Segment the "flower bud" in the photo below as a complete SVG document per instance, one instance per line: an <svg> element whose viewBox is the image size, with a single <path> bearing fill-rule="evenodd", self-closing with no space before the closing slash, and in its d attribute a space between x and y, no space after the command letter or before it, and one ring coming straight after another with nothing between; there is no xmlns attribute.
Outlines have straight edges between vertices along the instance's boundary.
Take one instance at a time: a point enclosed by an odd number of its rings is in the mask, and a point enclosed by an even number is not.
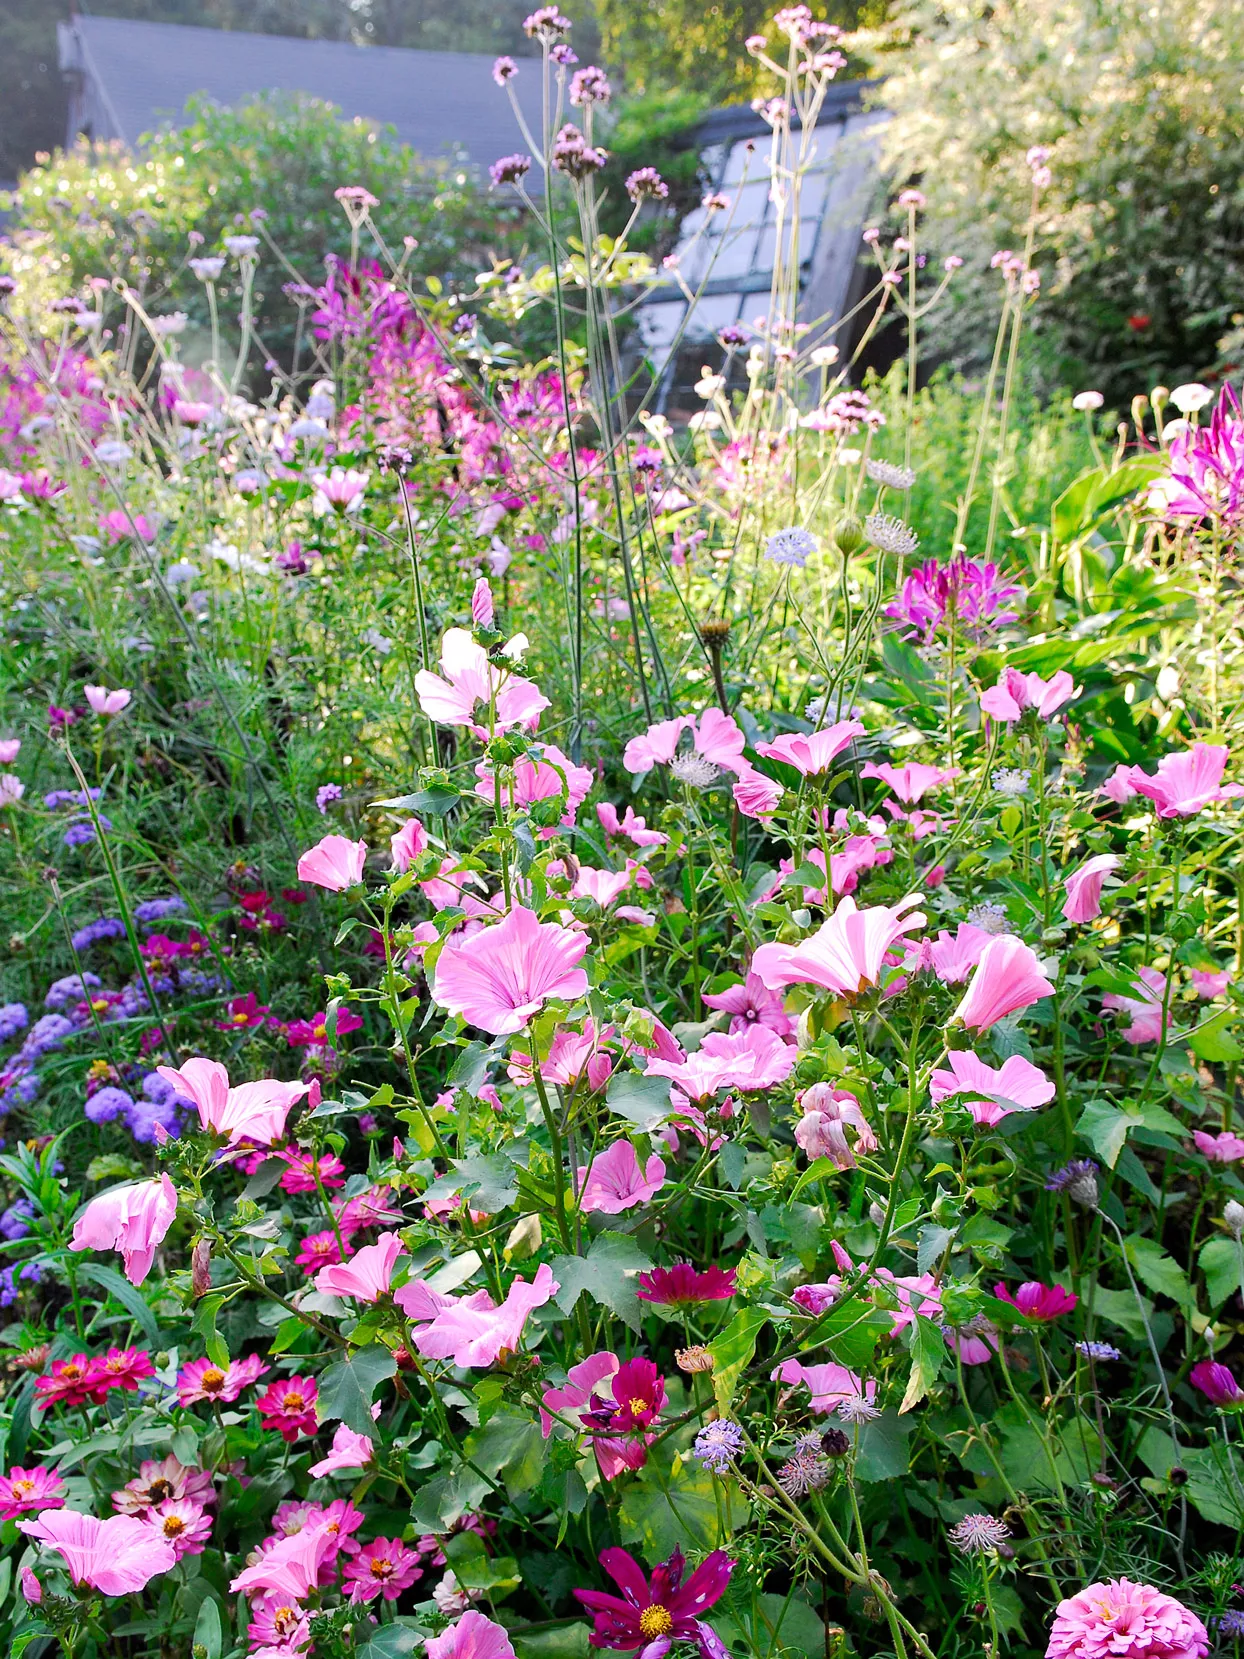
<svg viewBox="0 0 1244 1659"><path fill-rule="evenodd" d="M472 619L478 628L491 629L494 617L494 603L488 579L481 576L476 581L471 600Z"/></svg>
<svg viewBox="0 0 1244 1659"><path fill-rule="evenodd" d="M864 532L859 520L852 515L847 515L836 527L834 533L834 541L840 552L845 556L853 555L864 544Z"/></svg>
<svg viewBox="0 0 1244 1659"><path fill-rule="evenodd" d="M206 1295L211 1289L211 1241L205 1238L197 1241L193 1247L191 1271L192 1281L192 1293L197 1298Z"/></svg>
<svg viewBox="0 0 1244 1659"><path fill-rule="evenodd" d="M1244 1230L1244 1206L1236 1200L1232 1199L1227 1201L1223 1213L1223 1220L1228 1230L1237 1241L1241 1240Z"/></svg>

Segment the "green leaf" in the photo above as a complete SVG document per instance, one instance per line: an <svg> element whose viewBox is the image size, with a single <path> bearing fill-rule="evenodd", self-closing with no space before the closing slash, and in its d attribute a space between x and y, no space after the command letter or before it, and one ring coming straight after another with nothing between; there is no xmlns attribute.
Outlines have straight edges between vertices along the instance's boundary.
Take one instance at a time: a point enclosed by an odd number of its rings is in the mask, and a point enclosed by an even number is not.
<svg viewBox="0 0 1244 1659"><path fill-rule="evenodd" d="M509 1632L517 1659L588 1659L592 1651L589 1640L592 1626L581 1621L570 1623L527 1633L517 1630Z"/></svg>
<svg viewBox="0 0 1244 1659"><path fill-rule="evenodd" d="M1228 1028L1236 1022L1237 1017L1234 1010L1227 1009L1216 1015L1187 1036L1186 1040L1189 1047L1203 1060L1224 1063L1237 1060L1244 1056L1244 1049Z"/></svg>
<svg viewBox="0 0 1244 1659"><path fill-rule="evenodd" d="M443 1176L431 1186L423 1196L425 1202L461 1195L468 1200L470 1208L491 1215L497 1214L512 1206L518 1195L516 1166L501 1153L454 1161L454 1172Z"/></svg>
<svg viewBox="0 0 1244 1659"><path fill-rule="evenodd" d="M429 789L419 790L406 795L370 803L372 806L427 814L433 816L445 816L461 799L460 791L444 786L438 786Z"/></svg>
<svg viewBox="0 0 1244 1659"><path fill-rule="evenodd" d="M192 1326L203 1334L206 1353L213 1364L221 1368L227 1368L230 1362L229 1350L216 1329L217 1315L228 1299L224 1294L214 1293L203 1298L196 1307Z"/></svg>
<svg viewBox="0 0 1244 1659"><path fill-rule="evenodd" d="M945 1341L938 1324L932 1319L916 1317L908 1328L906 1343L911 1354L912 1362L908 1383L899 1411L900 1416L907 1413L926 1397L939 1375L947 1353Z"/></svg>
<svg viewBox="0 0 1244 1659"><path fill-rule="evenodd" d="M669 1079L623 1071L614 1075L606 1091L606 1102L610 1110L636 1125L642 1131L647 1132L661 1124L669 1115L671 1109Z"/></svg>
<svg viewBox="0 0 1244 1659"><path fill-rule="evenodd" d="M743 1308L737 1312L729 1325L708 1347L714 1361L712 1376L713 1393L719 1409L723 1414L728 1413L740 1376L753 1357L758 1336L769 1316L758 1308Z"/></svg>
<svg viewBox="0 0 1244 1659"><path fill-rule="evenodd" d="M878 1342L893 1324L893 1314L858 1301L832 1308L816 1322L817 1340L825 1343L833 1360L853 1371L863 1371L868 1369Z"/></svg>
<svg viewBox="0 0 1244 1659"><path fill-rule="evenodd" d="M719 1542L717 1497L711 1474L685 1466L677 1477L664 1486L642 1475L624 1491L619 1506L619 1535L622 1543L642 1543L642 1554L650 1561L667 1560L677 1546L698 1553L712 1549Z"/></svg>
<svg viewBox="0 0 1244 1659"><path fill-rule="evenodd" d="M219 1604L210 1595L200 1606L194 1628L191 1648L197 1653L202 1648L205 1659L220 1659L223 1645L223 1630Z"/></svg>
<svg viewBox="0 0 1244 1659"><path fill-rule="evenodd" d="M122 1305L140 1327L153 1348L159 1348L161 1343L158 1323L154 1314L139 1290L114 1269L94 1262L84 1262L78 1268L78 1276L93 1283Z"/></svg>
<svg viewBox="0 0 1244 1659"><path fill-rule="evenodd" d="M356 1651L358 1659L402 1659L422 1648L430 1631L429 1627L421 1625L418 1621L399 1615L393 1622L382 1626L372 1632L366 1641Z"/></svg>
<svg viewBox="0 0 1244 1659"><path fill-rule="evenodd" d="M594 1240L586 1257L562 1255L551 1262L552 1271L560 1286L555 1300L563 1313L569 1314L584 1291L595 1302L606 1307L638 1333L641 1328L641 1312L636 1281L638 1274L651 1266L651 1261L635 1240L627 1235L605 1231Z"/></svg>
<svg viewBox="0 0 1244 1659"><path fill-rule="evenodd" d="M1211 1309L1217 1309L1235 1292L1244 1289L1244 1272L1241 1261L1241 1245L1231 1238L1219 1236L1209 1239L1199 1252L1199 1265L1205 1277Z"/></svg>
<svg viewBox="0 0 1244 1659"><path fill-rule="evenodd" d="M355 1431L374 1439L377 1428L371 1414L371 1405L377 1386L396 1372L396 1362L388 1350L378 1344L365 1348L329 1366L320 1377L317 1412L320 1423L339 1420Z"/></svg>
<svg viewBox="0 0 1244 1659"><path fill-rule="evenodd" d="M510 1496L533 1489L539 1483L545 1462L543 1438L538 1420L503 1408L494 1413L483 1427L472 1432L466 1442L465 1449L473 1464L487 1474L502 1477Z"/></svg>
<svg viewBox="0 0 1244 1659"><path fill-rule="evenodd" d="M1127 1256L1137 1276L1150 1290L1168 1297L1182 1307L1191 1310L1195 1308L1195 1297L1184 1270L1155 1240L1131 1234L1125 1241Z"/></svg>
<svg viewBox="0 0 1244 1659"><path fill-rule="evenodd" d="M1128 1134L1141 1120L1103 1101L1097 1100L1087 1103L1075 1127L1077 1132L1091 1147L1107 1168L1114 1169Z"/></svg>
<svg viewBox="0 0 1244 1659"><path fill-rule="evenodd" d="M855 1463L855 1475L860 1482L870 1483L900 1478L907 1474L909 1465L907 1441L914 1428L914 1420L903 1418L893 1410L887 1410L878 1418L862 1426L859 1433L859 1449ZM930 1322L917 1320L917 1324Z"/></svg>
<svg viewBox="0 0 1244 1659"><path fill-rule="evenodd" d="M816 1611L796 1595L793 1589L787 1596L771 1592L749 1596L729 1613L714 1608L713 1619L729 1652L743 1651L757 1659L779 1659L782 1654L819 1655L826 1651L825 1625Z"/></svg>

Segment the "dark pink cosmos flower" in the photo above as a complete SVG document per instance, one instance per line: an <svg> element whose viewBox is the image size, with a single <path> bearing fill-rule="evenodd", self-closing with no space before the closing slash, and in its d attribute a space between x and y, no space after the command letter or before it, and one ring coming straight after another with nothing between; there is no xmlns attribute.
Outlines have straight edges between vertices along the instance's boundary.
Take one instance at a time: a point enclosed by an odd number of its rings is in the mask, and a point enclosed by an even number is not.
<svg viewBox="0 0 1244 1659"><path fill-rule="evenodd" d="M1218 1361L1200 1361L1193 1367L1189 1376L1190 1382L1216 1406L1237 1406L1244 1403L1244 1394L1229 1368Z"/></svg>
<svg viewBox="0 0 1244 1659"><path fill-rule="evenodd" d="M638 1275L638 1298L662 1305L675 1306L730 1298L736 1293L736 1270L713 1265L701 1272L688 1263L680 1262L668 1267L659 1267Z"/></svg>
<svg viewBox="0 0 1244 1659"><path fill-rule="evenodd" d="M594 1614L595 1625L590 1639L593 1646L625 1650L644 1648L645 1659L662 1659L675 1641L695 1641L703 1659L730 1659L723 1641L701 1616L723 1596L735 1564L723 1551L714 1549L683 1584L684 1558L679 1548L647 1578L640 1564L625 1550L615 1547L601 1551L600 1562L622 1592L621 1597L598 1591L575 1590L576 1598Z"/></svg>
<svg viewBox="0 0 1244 1659"><path fill-rule="evenodd" d="M608 1425L611 1431L624 1432L645 1428L657 1417L665 1401L665 1383L658 1368L652 1361L642 1358L634 1358L622 1364L612 1378L611 1388L617 1406Z"/></svg>
<svg viewBox="0 0 1244 1659"><path fill-rule="evenodd" d="M1021 1284L1013 1295L1002 1283L995 1284L994 1293L996 1297L1009 1303L1030 1319L1045 1322L1050 1322L1075 1309L1079 1297L1058 1286L1047 1286L1040 1282L1030 1281Z"/></svg>
<svg viewBox="0 0 1244 1659"><path fill-rule="evenodd" d="M289 1022L285 1028L285 1035L291 1047L296 1047L323 1044L328 1041L327 1013L319 1013L308 1019ZM342 1008L337 1011L335 1041L361 1028L364 1020L350 1010Z"/></svg>

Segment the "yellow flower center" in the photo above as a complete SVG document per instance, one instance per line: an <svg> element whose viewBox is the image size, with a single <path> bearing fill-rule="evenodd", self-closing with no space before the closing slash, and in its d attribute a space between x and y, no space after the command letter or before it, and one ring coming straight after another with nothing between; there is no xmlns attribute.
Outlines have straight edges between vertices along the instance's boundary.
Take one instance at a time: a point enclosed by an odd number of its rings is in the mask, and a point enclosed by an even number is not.
<svg viewBox="0 0 1244 1659"><path fill-rule="evenodd" d="M177 1537L185 1528L185 1523L183 1519L175 1515L171 1515L164 1518L163 1527L164 1534L168 1538Z"/></svg>
<svg viewBox="0 0 1244 1659"><path fill-rule="evenodd" d="M370 1569L372 1576L377 1579L386 1577L391 1571L391 1564L388 1559L378 1557L371 1560Z"/></svg>
<svg viewBox="0 0 1244 1659"><path fill-rule="evenodd" d="M304 1396L297 1392L288 1392L283 1399L284 1410L300 1412L305 1409L305 1403Z"/></svg>
<svg viewBox="0 0 1244 1659"><path fill-rule="evenodd" d="M201 1383L204 1390L215 1390L220 1388L225 1380L225 1373L215 1368L209 1368L202 1374Z"/></svg>
<svg viewBox="0 0 1244 1659"><path fill-rule="evenodd" d="M25 1495L33 1492L35 1488L35 1482L25 1479L20 1479L12 1482L12 1488L15 1495Z"/></svg>
<svg viewBox="0 0 1244 1659"><path fill-rule="evenodd" d="M314 1035L318 1038L323 1038L327 1036L326 1024L318 1024L314 1029Z"/></svg>
<svg viewBox="0 0 1244 1659"><path fill-rule="evenodd" d="M649 1402L641 1398L631 1398L628 1403L629 1408L632 1414L638 1414L649 1410Z"/></svg>
<svg viewBox="0 0 1244 1659"><path fill-rule="evenodd" d="M233 1019L233 1023L240 1026L248 1024L249 1017L245 1012L234 1013Z"/></svg>
<svg viewBox="0 0 1244 1659"><path fill-rule="evenodd" d="M672 1616L667 1607L657 1604L651 1604L641 1612L639 1623L641 1632L648 1641L670 1633L673 1623Z"/></svg>

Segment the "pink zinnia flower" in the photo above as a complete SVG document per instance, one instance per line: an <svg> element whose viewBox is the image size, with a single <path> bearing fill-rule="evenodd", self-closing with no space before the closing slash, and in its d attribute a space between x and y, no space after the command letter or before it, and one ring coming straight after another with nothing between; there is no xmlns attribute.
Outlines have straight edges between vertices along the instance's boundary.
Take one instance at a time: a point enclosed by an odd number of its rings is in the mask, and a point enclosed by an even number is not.
<svg viewBox="0 0 1244 1659"><path fill-rule="evenodd" d="M533 911L516 905L501 922L463 941L451 940L443 949L436 965L432 993L438 1004L493 1035L515 1033L542 1007L548 996L571 1001L587 992L587 974L577 966L588 948L587 935L552 923L541 924Z"/></svg>
<svg viewBox="0 0 1244 1659"><path fill-rule="evenodd" d="M308 1093L309 1084L264 1079L231 1087L225 1065L199 1056L186 1060L179 1069L158 1065L157 1073L174 1087L179 1095L194 1102L198 1110L201 1128L224 1136L232 1146L245 1139L267 1146L283 1137L287 1115L294 1105Z"/></svg>
<svg viewBox="0 0 1244 1659"><path fill-rule="evenodd" d="M834 1363L806 1366L792 1358L784 1362L771 1373L771 1377L789 1386L803 1385L809 1389L811 1410L818 1415L826 1415L834 1411L845 1400L862 1400L869 1404L875 1399L876 1385L875 1379L863 1380L844 1366Z"/></svg>
<svg viewBox="0 0 1244 1659"><path fill-rule="evenodd" d="M529 1284L521 1276L515 1279L503 1304L495 1308L485 1293L459 1300L423 1295L427 1288L419 1284L409 1284L395 1294L395 1301L414 1319L428 1318L432 1321L414 1334L415 1345L426 1358L451 1358L455 1366L481 1367L493 1364L502 1352L517 1352L527 1318L533 1310L546 1304L560 1288L547 1264L542 1264Z"/></svg>
<svg viewBox="0 0 1244 1659"><path fill-rule="evenodd" d="M90 1515L62 1509L48 1512L34 1520L17 1521L19 1529L61 1555L74 1582L113 1597L141 1591L151 1579L172 1569L178 1557L170 1544L153 1533L139 1518L118 1515L102 1521Z"/></svg>
<svg viewBox="0 0 1244 1659"><path fill-rule="evenodd" d="M426 849L428 844L426 831L420 820L411 817L390 839L392 858L391 868L394 872L401 873L408 869Z"/></svg>
<svg viewBox="0 0 1244 1659"><path fill-rule="evenodd" d="M1225 1130L1213 1135L1197 1129L1192 1136L1199 1151L1211 1162L1226 1164L1238 1161L1244 1157L1244 1140L1232 1131Z"/></svg>
<svg viewBox="0 0 1244 1659"><path fill-rule="evenodd" d="M1202 1621L1179 1602L1158 1589L1122 1578L1090 1585L1058 1605L1046 1651L1046 1659L1205 1659L1209 1646L1207 1630Z"/></svg>
<svg viewBox="0 0 1244 1659"><path fill-rule="evenodd" d="M361 839L356 842L337 834L325 835L314 847L301 854L297 864L298 878L331 891L342 892L362 881L367 851L366 842Z"/></svg>
<svg viewBox="0 0 1244 1659"><path fill-rule="evenodd" d="M784 1039L795 1031L795 1023L785 1011L784 998L780 993L769 989L755 973L749 973L746 980L719 993L705 994L702 999L706 1006L731 1014L728 1030L733 1033L746 1030L755 1024L766 1027Z"/></svg>
<svg viewBox="0 0 1244 1659"><path fill-rule="evenodd" d="M48 1469L38 1466L28 1470L15 1465L6 1476L0 1476L0 1519L12 1519L22 1514L63 1507L66 1487L57 1469Z"/></svg>
<svg viewBox="0 0 1244 1659"><path fill-rule="evenodd" d="M467 1609L457 1621L438 1636L428 1638L425 1644L427 1659L515 1659L514 1649L505 1628L473 1609Z"/></svg>
<svg viewBox="0 0 1244 1659"><path fill-rule="evenodd" d="M367 1602L381 1595L387 1601L393 1601L422 1575L418 1552L410 1550L398 1540L378 1538L363 1546L352 1556L343 1571L342 1580L348 1599L353 1603Z"/></svg>
<svg viewBox="0 0 1244 1659"><path fill-rule="evenodd" d="M161 1174L160 1179L110 1188L93 1199L76 1219L70 1247L74 1251L118 1249L122 1252L126 1277L136 1286L143 1283L151 1267L156 1249L167 1234L177 1211L177 1193L167 1174Z"/></svg>
<svg viewBox="0 0 1244 1659"><path fill-rule="evenodd" d="M877 1150L878 1142L864 1115L856 1095L821 1081L807 1089L797 1098L803 1114L795 1126L794 1135L796 1142L810 1159L825 1157L830 1158L838 1170L856 1168L854 1153L846 1135L846 1128L852 1129L858 1149L867 1152Z"/></svg>
<svg viewBox="0 0 1244 1659"><path fill-rule="evenodd" d="M243 1390L256 1382L271 1369L258 1355L249 1355L222 1368L209 1359L203 1358L189 1362L177 1373L178 1402L184 1407L202 1401L230 1403L238 1399Z"/></svg>
<svg viewBox="0 0 1244 1659"><path fill-rule="evenodd" d="M678 1548L669 1560L656 1568L649 1582L638 1562L625 1550L614 1547L601 1551L600 1562L621 1590L622 1597L591 1590L575 1590L575 1596L595 1615L591 1645L622 1650L644 1649L648 1659L657 1659L673 1642L696 1642L702 1659L726 1659L726 1650L719 1636L701 1616L724 1595L735 1563L721 1550L713 1550L683 1584L684 1560Z"/></svg>
<svg viewBox="0 0 1244 1659"><path fill-rule="evenodd" d="M303 1436L313 1435L317 1427L316 1407L318 1398L318 1387L314 1378L294 1376L282 1381L273 1382L256 1402L263 1428L267 1430L275 1429L288 1444Z"/></svg>
<svg viewBox="0 0 1244 1659"><path fill-rule="evenodd" d="M444 634L440 659L444 679L428 670L420 670L414 681L422 711L440 724L464 725L486 740L490 731L476 723L477 706L481 705L485 718L491 717L494 732L522 724L533 724L550 702L533 682L516 675L488 658L488 654L467 629L451 628Z"/></svg>
<svg viewBox="0 0 1244 1659"><path fill-rule="evenodd" d="M172 1547L178 1560L184 1556L202 1553L212 1530L212 1517L198 1504L186 1499L169 1499L147 1512L144 1519L155 1535Z"/></svg>
<svg viewBox="0 0 1244 1659"><path fill-rule="evenodd" d="M116 1387L126 1391L137 1391L139 1382L153 1376L154 1368L148 1351L130 1347L122 1349L111 1347L106 1355L95 1359L92 1363L94 1381L99 1399L111 1389Z"/></svg>
<svg viewBox="0 0 1244 1659"><path fill-rule="evenodd" d="M317 1478L346 1469L360 1469L370 1462L374 1453L373 1444L367 1436L352 1430L344 1424L339 1424L335 1432L331 1449L325 1457L310 1466L309 1473Z"/></svg>
<svg viewBox="0 0 1244 1659"><path fill-rule="evenodd" d="M97 715L107 717L119 714L128 706L132 699L132 692L127 689L108 690L102 686L86 685L83 690L87 703Z"/></svg>
<svg viewBox="0 0 1244 1659"><path fill-rule="evenodd" d="M931 1098L937 1104L954 1096L972 1096L963 1102L979 1125L991 1127L1016 1110L1037 1110L1055 1097L1056 1089L1040 1069L1021 1056L1009 1056L1000 1069L990 1068L973 1051L950 1051L947 1057L950 1069L934 1070L931 1080Z"/></svg>
<svg viewBox="0 0 1244 1659"><path fill-rule="evenodd" d="M967 991L952 1017L970 1030L983 1031L1008 1015L1054 993L1054 986L1043 976L1039 959L1031 948L1012 935L1000 935L989 938Z"/></svg>
<svg viewBox="0 0 1244 1659"><path fill-rule="evenodd" d="M835 911L816 933L795 947L772 943L760 946L753 957L753 972L771 989L797 983L815 984L840 996L855 996L867 987L879 984L887 954L904 935L923 925L926 919L922 912L906 913L920 898L913 893L892 907L876 906L858 910L853 899L844 897Z"/></svg>
<svg viewBox="0 0 1244 1659"><path fill-rule="evenodd" d="M141 1515L169 1500L187 1500L201 1507L209 1506L216 1501L211 1472L185 1466L172 1454L161 1460L146 1460L141 1463L138 1476L112 1495L113 1506L119 1513Z"/></svg>
<svg viewBox="0 0 1244 1659"><path fill-rule="evenodd" d="M1090 858L1076 871L1066 878L1065 884L1067 896L1061 912L1071 923L1084 923L1095 919L1101 912L1101 895L1105 876L1120 866L1121 858L1111 854L1099 854Z"/></svg>
<svg viewBox="0 0 1244 1659"><path fill-rule="evenodd" d="M1122 1033L1125 1040L1137 1044L1161 1041L1164 1031L1164 1006L1167 990L1167 977L1155 968L1144 966L1138 970L1138 977L1133 986L1136 996L1129 996L1113 993L1102 996L1102 1008L1129 1015L1131 1022Z"/></svg>
<svg viewBox="0 0 1244 1659"><path fill-rule="evenodd" d="M317 1290L324 1294L351 1297L359 1301L373 1303L389 1291L395 1264L399 1256L406 1253L404 1244L396 1232L387 1232L380 1235L376 1242L359 1249L347 1263L327 1266L318 1271L314 1282Z"/></svg>
<svg viewBox="0 0 1244 1659"><path fill-rule="evenodd" d="M634 1148L629 1139L623 1138L615 1142L604 1152L595 1157L586 1172L580 1172L580 1208L589 1213L619 1214L651 1200L664 1183L667 1168L661 1158L655 1154L649 1157L642 1171Z"/></svg>
<svg viewBox="0 0 1244 1659"><path fill-rule="evenodd" d="M1078 1296L1057 1285L1049 1286L1037 1281L1028 1281L1021 1284L1013 1295L1002 1282L995 1285L994 1294L998 1299L1008 1302L1032 1321L1050 1322L1074 1310L1078 1303Z"/></svg>
<svg viewBox="0 0 1244 1659"><path fill-rule="evenodd" d="M917 802L932 788L939 787L961 775L961 768L948 768L912 763L898 768L890 764L868 762L860 770L861 778L876 778L886 783L900 800L909 804Z"/></svg>
<svg viewBox="0 0 1244 1659"><path fill-rule="evenodd" d="M784 734L767 743L757 744L756 751L760 755L782 761L807 777L824 775L832 769L832 763L856 738L865 734L866 728L857 720L845 720L809 734Z"/></svg>
<svg viewBox="0 0 1244 1659"><path fill-rule="evenodd" d="M666 1306L682 1306L731 1298L736 1292L736 1270L713 1265L704 1270L698 1270L690 1263L680 1262L667 1267L658 1267L638 1275L638 1298Z"/></svg>
<svg viewBox="0 0 1244 1659"><path fill-rule="evenodd" d="M1025 710L1033 709L1042 720L1047 720L1066 704L1080 694L1082 687L1075 686L1070 674L1059 670L1047 683L1036 673L1024 674L1012 668L1007 668L995 686L981 694L980 704L982 711L993 718L1008 723L1018 720Z"/></svg>
<svg viewBox="0 0 1244 1659"><path fill-rule="evenodd" d="M44 1411L53 1405L78 1406L101 1401L107 1391L106 1386L102 1387L96 1361L83 1353L64 1360L53 1360L48 1374L40 1376L35 1383L36 1406Z"/></svg>
<svg viewBox="0 0 1244 1659"><path fill-rule="evenodd" d="M1227 745L1210 745L1197 742L1189 750L1166 755L1158 764L1155 774L1151 777L1138 767L1131 768L1129 778L1134 790L1154 802L1160 819L1195 815L1208 805L1241 795L1244 790L1239 784L1222 785L1222 777L1229 754Z"/></svg>
<svg viewBox="0 0 1244 1659"><path fill-rule="evenodd" d="M336 1233L330 1229L303 1238L294 1260L296 1265L303 1268L308 1274L324 1266L336 1264L342 1260L341 1252Z"/></svg>
<svg viewBox="0 0 1244 1659"><path fill-rule="evenodd" d="M1214 1404L1221 1407L1234 1407L1244 1402L1244 1395L1230 1369L1221 1363L1212 1360L1199 1362L1190 1370L1189 1381Z"/></svg>

